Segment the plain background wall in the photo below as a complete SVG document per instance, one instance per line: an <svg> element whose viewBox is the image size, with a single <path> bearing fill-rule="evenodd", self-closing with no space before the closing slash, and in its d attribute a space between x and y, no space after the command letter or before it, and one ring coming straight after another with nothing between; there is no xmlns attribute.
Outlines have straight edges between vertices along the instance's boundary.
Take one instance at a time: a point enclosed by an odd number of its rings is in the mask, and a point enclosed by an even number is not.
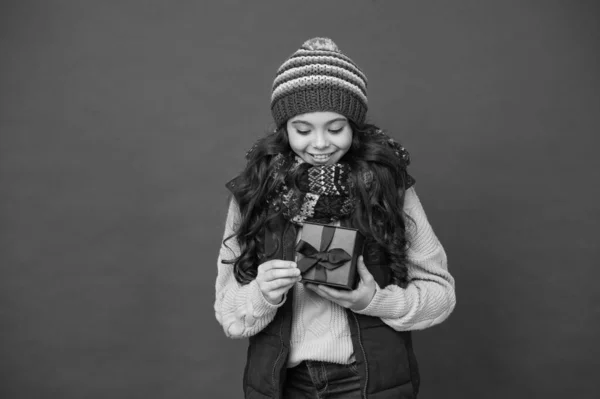
<svg viewBox="0 0 600 399"><path fill-rule="evenodd" d="M219 1L2 1L0 4L0 398L240 398L246 342L226 339L213 313L215 268L228 199L224 183L242 169L244 152L272 126L268 98L275 69L310 36L330 36L369 75L370 118L404 144L412 156L411 174L433 227L447 250L450 268L457 281L458 308L446 323L414 335L422 376L422 398L591 398L599 396L600 349L599 226L600 33L598 5L591 1Z"/></svg>

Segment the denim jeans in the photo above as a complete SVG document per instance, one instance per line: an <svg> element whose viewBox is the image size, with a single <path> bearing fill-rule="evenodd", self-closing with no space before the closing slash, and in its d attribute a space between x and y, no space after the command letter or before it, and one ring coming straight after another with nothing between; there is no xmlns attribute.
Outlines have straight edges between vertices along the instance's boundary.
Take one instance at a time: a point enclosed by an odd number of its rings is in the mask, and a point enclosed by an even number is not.
<svg viewBox="0 0 600 399"><path fill-rule="evenodd" d="M329 399L361 399L360 384L360 379L357 368L355 363L346 365L317 361L304 361L295 367L288 369L283 394L283 398L288 399L306 399L310 398Z"/></svg>

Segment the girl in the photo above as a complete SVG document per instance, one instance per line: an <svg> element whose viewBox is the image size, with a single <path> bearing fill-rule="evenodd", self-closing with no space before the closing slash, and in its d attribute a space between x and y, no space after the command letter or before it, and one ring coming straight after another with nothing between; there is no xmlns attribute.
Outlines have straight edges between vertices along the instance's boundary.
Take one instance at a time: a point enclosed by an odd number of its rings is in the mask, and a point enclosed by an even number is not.
<svg viewBox="0 0 600 399"><path fill-rule="evenodd" d="M216 287L215 313L227 336L233 338L250 337L243 383L245 398L415 398L418 392L419 376L410 333L445 321L455 306L454 280L448 271L446 254L428 222L407 170L409 152L373 125L365 123L367 108L367 79L363 72L326 37L307 40L279 69L273 85L271 108L277 128L275 132L258 141L246 155L248 162L244 171L227 185L232 193L218 264ZM301 273L296 265L294 248L305 222L349 226L359 230L366 238L363 252L358 261L359 284L355 290L348 291L320 285L302 283Z"/></svg>

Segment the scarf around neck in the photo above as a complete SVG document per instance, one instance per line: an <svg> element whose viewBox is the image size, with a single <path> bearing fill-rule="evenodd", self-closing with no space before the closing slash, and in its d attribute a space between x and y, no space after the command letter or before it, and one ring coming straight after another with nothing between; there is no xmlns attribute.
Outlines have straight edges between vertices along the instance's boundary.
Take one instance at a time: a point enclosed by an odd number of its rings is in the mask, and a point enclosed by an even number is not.
<svg viewBox="0 0 600 399"><path fill-rule="evenodd" d="M306 221L326 224L334 222L351 215L355 208L355 199L353 194L354 184L350 176L352 167L346 163L337 163L329 165L311 165L307 167L302 167L298 182L298 189L290 188L285 182L285 177L280 180L284 181L280 186L275 197L281 201L269 201L271 205L281 203L284 218L297 225L302 225ZM296 156L294 160L286 162L282 156L276 156L274 174L283 173L287 175L300 169L302 165L308 165L300 158ZM361 173L363 181L369 188L372 181L372 172Z"/></svg>
<svg viewBox="0 0 600 399"><path fill-rule="evenodd" d="M352 214L355 208L355 199L352 194L354 187L350 177L351 169L347 163L339 163L331 165L312 165L305 170L300 177L299 190L292 189L285 183L287 175L306 163L297 156L289 158L280 154L274 157L271 164L271 177L280 182L274 192L267 200L268 205L277 213L281 204L283 216L294 224L301 225L306 221L310 221L325 224L334 222ZM382 145L391 148L396 156L402 160L404 167L397 172L403 174L404 188L407 189L415 184L415 179L407 173L406 168L410 163L410 156L408 151L399 143L389 136L382 129L377 129L369 134ZM368 171L359 173L369 190L373 179L373 172ZM259 145L260 139L246 153L246 159L250 159L254 151ZM237 177L226 184L232 191L237 183Z"/></svg>

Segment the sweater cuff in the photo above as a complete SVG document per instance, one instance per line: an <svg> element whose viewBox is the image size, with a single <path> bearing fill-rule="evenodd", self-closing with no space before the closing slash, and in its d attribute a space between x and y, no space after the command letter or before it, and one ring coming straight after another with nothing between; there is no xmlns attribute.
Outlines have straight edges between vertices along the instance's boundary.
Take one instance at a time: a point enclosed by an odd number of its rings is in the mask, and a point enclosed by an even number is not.
<svg viewBox="0 0 600 399"><path fill-rule="evenodd" d="M362 310L354 311L356 313L376 317L391 319L396 319L402 317L409 311L410 307L407 302L407 298L404 294L404 290L400 287L391 285L383 289L376 285L376 292L368 306Z"/></svg>
<svg viewBox="0 0 600 399"><path fill-rule="evenodd" d="M250 284L251 287L250 292L250 302L252 306L253 311L252 312L254 317L263 317L269 314L274 312L285 303L287 296L287 292L283 297L280 303L276 305L271 304L264 296L258 285L257 281L253 280Z"/></svg>

